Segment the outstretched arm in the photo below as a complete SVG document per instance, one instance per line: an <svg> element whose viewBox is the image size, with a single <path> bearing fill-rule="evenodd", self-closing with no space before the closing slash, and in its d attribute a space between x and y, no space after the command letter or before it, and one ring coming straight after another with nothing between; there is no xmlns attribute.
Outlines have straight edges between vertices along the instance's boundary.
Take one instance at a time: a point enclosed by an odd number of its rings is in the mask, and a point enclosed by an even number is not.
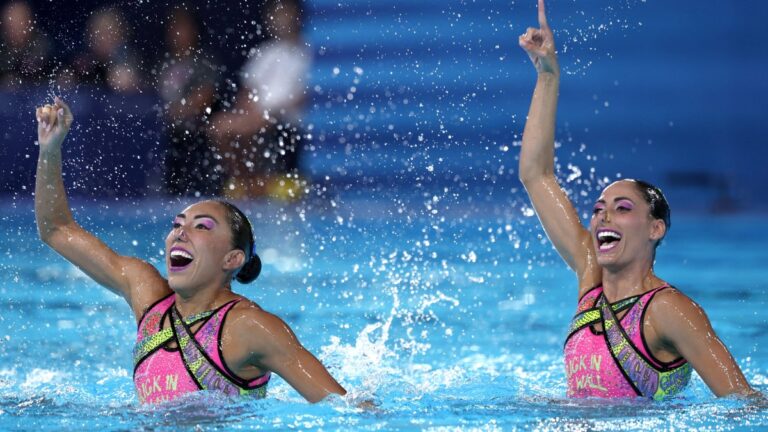
<svg viewBox="0 0 768 432"><path fill-rule="evenodd" d="M519 176L525 187L544 229L560 255L577 274L581 290L589 288L600 282L600 273L593 256L595 255L589 233L582 225L573 205L558 183L554 171L554 140L555 120L559 91L560 72L555 49L554 36L547 22L543 0L538 1L538 13L539 29L529 28L519 39L519 44L528 54L536 70L538 75L523 135L519 166Z"/></svg>
<svg viewBox="0 0 768 432"><path fill-rule="evenodd" d="M262 310L253 309L243 316L244 320L233 320L233 327L237 328L240 340L244 341L250 352L250 359L249 363L263 370L269 370L278 374L303 396L308 402L315 403L320 401L330 394L346 395L346 391L330 374L320 361L304 348L288 325L276 316ZM238 321L245 324L239 326Z"/></svg>
<svg viewBox="0 0 768 432"><path fill-rule="evenodd" d="M58 97L53 104L37 108L39 155L35 188L35 215L40 238L62 256L77 266L98 283L125 298L139 317L147 303L159 297L158 289L166 289L162 278L154 267L137 259L119 256L102 242L77 224L72 217L62 179L62 155L61 146L68 133L73 121L73 116L68 106Z"/></svg>
<svg viewBox="0 0 768 432"><path fill-rule="evenodd" d="M750 386L732 355L715 333L706 315L700 306L678 291L668 289L657 294L649 306L649 317L648 324L652 331L646 331L647 340L657 340L659 348L675 357L681 356L687 360L717 397L733 394L748 396L758 394Z"/></svg>

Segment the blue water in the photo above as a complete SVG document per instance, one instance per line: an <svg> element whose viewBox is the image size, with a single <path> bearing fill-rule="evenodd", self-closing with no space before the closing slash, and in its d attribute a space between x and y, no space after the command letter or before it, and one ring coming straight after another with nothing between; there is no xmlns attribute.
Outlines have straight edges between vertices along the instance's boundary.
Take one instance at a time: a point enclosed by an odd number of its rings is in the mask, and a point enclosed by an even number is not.
<svg viewBox="0 0 768 432"><path fill-rule="evenodd" d="M518 195L497 193L488 199L467 198L480 195L425 192L418 190L380 193L373 199L362 192L329 194L288 205L259 201L241 203L255 224L259 250L266 265L257 283L234 288L285 319L308 349L317 355L352 395L347 399L335 398L310 406L280 378L274 378L265 401L231 401L200 393L164 406L140 407L133 390L131 352L136 326L124 301L95 284L37 240L30 200L5 201L0 210L4 226L0 318L0 430L170 430L199 427L205 430L254 429L389 430L393 429L476 430L736 430L768 427L768 411L736 399L716 399L696 375L683 395L666 404L641 401L568 400L566 396L561 344L576 302L573 276L559 261ZM768 390L768 363L766 310L768 221L763 215L733 215L677 214L671 233L659 251L657 272L698 301L756 389ZM122 254L139 256L162 267L162 243L172 217L186 203L159 199L72 202L77 220ZM372 398L379 408L362 412L354 402Z"/></svg>

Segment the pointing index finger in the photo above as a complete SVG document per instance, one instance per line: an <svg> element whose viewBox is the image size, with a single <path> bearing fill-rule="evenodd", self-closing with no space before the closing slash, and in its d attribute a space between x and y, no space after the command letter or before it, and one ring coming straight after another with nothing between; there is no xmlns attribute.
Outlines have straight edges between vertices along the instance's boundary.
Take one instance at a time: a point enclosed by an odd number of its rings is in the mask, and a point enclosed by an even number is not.
<svg viewBox="0 0 768 432"><path fill-rule="evenodd" d="M540 28L544 28L548 27L545 10L544 0L538 0L538 18Z"/></svg>

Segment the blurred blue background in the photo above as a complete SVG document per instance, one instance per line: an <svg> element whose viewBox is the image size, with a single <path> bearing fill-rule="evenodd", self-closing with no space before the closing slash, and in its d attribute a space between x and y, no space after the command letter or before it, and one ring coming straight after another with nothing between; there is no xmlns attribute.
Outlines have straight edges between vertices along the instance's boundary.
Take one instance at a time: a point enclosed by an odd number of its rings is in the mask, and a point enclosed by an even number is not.
<svg viewBox="0 0 768 432"><path fill-rule="evenodd" d="M557 124L558 166L566 188L580 193L584 204L593 200L602 184L618 176L644 178L664 188L675 211L768 211L766 156L768 73L768 4L760 1L621 1L549 0L549 21L555 32L563 71ZM519 141L536 75L516 37L537 22L535 1L438 1L404 2L324 0L305 3L305 36L315 57L307 92L310 99L303 127L313 136L301 162L306 174L315 182L339 191L352 190L368 194L387 189L457 187L471 197L489 190L521 194L516 172ZM2 138L0 149L0 191L16 200L32 197L36 153L33 108L54 94L62 94L74 107L77 125L66 147L65 176L72 194L99 197L156 195L159 160L165 147L158 98L150 86L128 96L86 86L59 88L52 77L49 85L4 91L0 95ZM257 42L258 2L190 2L202 14L206 44L217 51L224 80L231 84L248 48ZM69 4L35 1L36 25L53 40L58 58L63 59L82 49L85 16L102 2L88 1ZM172 3L151 1L121 5L130 20L132 37L147 71L162 53L163 16Z"/></svg>

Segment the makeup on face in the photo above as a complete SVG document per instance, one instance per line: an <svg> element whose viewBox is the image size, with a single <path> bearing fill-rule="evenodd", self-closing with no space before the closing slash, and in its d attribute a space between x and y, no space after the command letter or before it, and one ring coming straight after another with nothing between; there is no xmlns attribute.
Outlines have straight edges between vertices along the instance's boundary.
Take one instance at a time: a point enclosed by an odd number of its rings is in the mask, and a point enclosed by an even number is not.
<svg viewBox="0 0 768 432"><path fill-rule="evenodd" d="M212 217L201 215L195 217L196 226L198 224L203 225L206 229L211 230L216 227L216 223L214 219Z"/></svg>
<svg viewBox="0 0 768 432"><path fill-rule="evenodd" d="M183 271L189 267L195 259L195 256L188 250L178 245L170 248L168 256L169 262L168 266L171 273L178 273ZM215 217L207 214L199 214L192 217L192 229L209 231L214 229L217 225L217 221ZM173 229L172 234L187 224L188 219L186 214L182 213L176 216L173 220ZM187 230L181 230L182 237Z"/></svg>
<svg viewBox="0 0 768 432"><path fill-rule="evenodd" d="M604 201L601 200L596 203L593 208L593 214L596 214L601 211L605 210L605 205Z"/></svg>
<svg viewBox="0 0 768 432"><path fill-rule="evenodd" d="M634 202L627 198L617 198L615 202L616 203L616 207L617 209L622 208L624 208L628 210L632 210L634 207Z"/></svg>
<svg viewBox="0 0 768 432"><path fill-rule="evenodd" d="M195 223L201 225L207 229L210 230L217 226L217 220L212 216L204 214L196 215L193 219ZM173 220L172 228L178 228L186 222L186 215L182 214L178 214Z"/></svg>
<svg viewBox="0 0 768 432"><path fill-rule="evenodd" d="M618 210L633 210L635 206L634 202L630 199L625 197L618 197L614 199L614 208ZM606 202L602 199L595 204L593 210L593 214L596 214L606 209Z"/></svg>

